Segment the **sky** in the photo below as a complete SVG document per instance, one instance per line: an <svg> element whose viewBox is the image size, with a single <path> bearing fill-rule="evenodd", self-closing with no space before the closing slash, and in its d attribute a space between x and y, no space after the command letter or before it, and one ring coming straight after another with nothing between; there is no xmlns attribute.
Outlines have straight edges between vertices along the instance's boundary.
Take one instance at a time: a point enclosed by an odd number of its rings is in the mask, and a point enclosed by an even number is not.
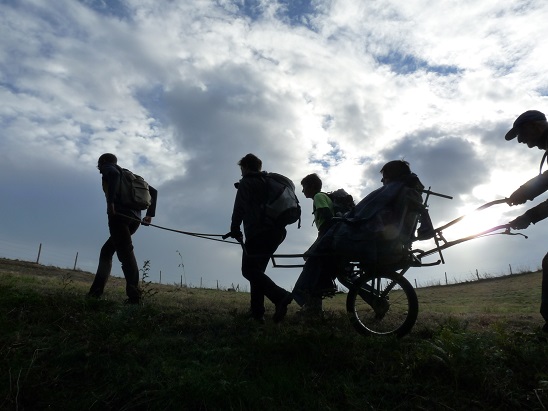
<svg viewBox="0 0 548 411"><path fill-rule="evenodd" d="M233 184L241 178L237 161L249 152L263 159L263 169L287 175L295 182L303 210L303 227L290 226L278 253L300 254L315 240L310 201L301 194L300 179L314 171L324 180L324 192L343 188L358 200L381 185L379 171L384 163L398 158L408 161L425 186L454 199L431 197L429 211L436 227L468 213L471 217L443 233L448 241L505 223L547 198L546 194L523 206L496 205L482 212L471 212L485 203L505 197L538 173L542 152L503 138L517 116L528 109L548 111L548 3L543 0L382 0L200 0L185 2L157 0L0 0L0 180L2 187L0 238L0 257L38 260L43 264L95 271L100 248L108 236L105 201L96 164L102 152L116 153L120 165L141 175L160 192L154 224L177 230L213 234L228 233L235 192ZM210 287L249 287L240 272L241 249L238 245L192 237L154 227L141 227L133 237L138 264L150 261L150 280ZM419 286L437 282L473 280L479 274L498 275L538 269L548 248L544 241L548 220L522 231L528 236L490 236L451 247L444 252L445 265L411 269L406 277ZM291 289L300 270L268 267L267 273L284 288ZM113 274L121 276L120 265L115 260ZM426 242L414 245L427 250L432 245Z"/></svg>

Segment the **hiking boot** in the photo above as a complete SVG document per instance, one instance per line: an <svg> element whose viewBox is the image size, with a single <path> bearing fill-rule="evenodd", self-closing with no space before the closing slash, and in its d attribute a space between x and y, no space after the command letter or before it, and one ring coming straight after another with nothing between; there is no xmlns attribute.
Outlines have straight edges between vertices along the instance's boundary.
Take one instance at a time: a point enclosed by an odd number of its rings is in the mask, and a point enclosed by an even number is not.
<svg viewBox="0 0 548 411"><path fill-rule="evenodd" d="M285 317L287 313L287 308L293 299L292 294L288 292L276 305L275 312L273 316L273 319L274 323L278 323L282 321Z"/></svg>
<svg viewBox="0 0 548 411"><path fill-rule="evenodd" d="M135 298L129 298L124 301L125 306L126 305L140 305L142 303L141 299Z"/></svg>

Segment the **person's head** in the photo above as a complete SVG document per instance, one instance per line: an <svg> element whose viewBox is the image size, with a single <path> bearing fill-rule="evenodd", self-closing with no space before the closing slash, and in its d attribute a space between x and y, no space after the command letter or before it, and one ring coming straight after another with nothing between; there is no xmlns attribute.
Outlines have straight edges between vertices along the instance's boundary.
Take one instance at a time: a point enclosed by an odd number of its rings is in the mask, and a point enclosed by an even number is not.
<svg viewBox="0 0 548 411"><path fill-rule="evenodd" d="M306 198L313 198L315 194L321 191L322 187L322 181L317 174L313 173L308 175L302 179L301 184L303 188L302 191Z"/></svg>
<svg viewBox="0 0 548 411"><path fill-rule="evenodd" d="M97 163L97 167L100 171L102 165L107 164L117 164L117 158L114 154L108 153L103 153L99 158Z"/></svg>
<svg viewBox="0 0 548 411"><path fill-rule="evenodd" d="M403 179L411 174L410 166L408 162L403 160L394 160L387 163L382 167L380 171L382 176L381 182L385 185L391 182L398 181Z"/></svg>
<svg viewBox="0 0 548 411"><path fill-rule="evenodd" d="M546 117L542 112L535 110L530 110L521 114L515 121L511 130L505 135L505 139L508 141L517 137L517 142L525 144L530 148L537 147L542 150L546 149L546 140L543 134L548 128L548 123Z"/></svg>
<svg viewBox="0 0 548 411"><path fill-rule="evenodd" d="M249 153L242 158L238 163L241 169L243 175L244 175L250 172L260 172L262 169L262 161L258 157L253 154Z"/></svg>

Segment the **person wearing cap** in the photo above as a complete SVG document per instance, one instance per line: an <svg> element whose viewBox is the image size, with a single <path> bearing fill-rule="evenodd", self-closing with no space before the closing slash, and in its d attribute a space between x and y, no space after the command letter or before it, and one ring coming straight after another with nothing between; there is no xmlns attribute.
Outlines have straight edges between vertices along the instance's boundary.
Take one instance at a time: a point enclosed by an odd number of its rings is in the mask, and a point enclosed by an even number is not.
<svg viewBox="0 0 548 411"><path fill-rule="evenodd" d="M542 172L542 166L548 154L548 123L545 114L539 111L533 110L529 110L520 115L515 121L511 130L505 136L505 140L510 141L517 137L517 141L526 145L530 148L536 147L541 150L545 151L540 164L540 170L539 175L530 180L513 192L508 199L508 204L512 206L515 205L523 204L528 200L532 200L538 196L548 190L548 171ZM517 229L525 229L532 223L534 224L548 217L548 200L528 210L523 214L519 216L509 223L512 228ZM542 260L542 268L541 303L540 312L545 321L543 328L543 332L548 332L548 252Z"/></svg>

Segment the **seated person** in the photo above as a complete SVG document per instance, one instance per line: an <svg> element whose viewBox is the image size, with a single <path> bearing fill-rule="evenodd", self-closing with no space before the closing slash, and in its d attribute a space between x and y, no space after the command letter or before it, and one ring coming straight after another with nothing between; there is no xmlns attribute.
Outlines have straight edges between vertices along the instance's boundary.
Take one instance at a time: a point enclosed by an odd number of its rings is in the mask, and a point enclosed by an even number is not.
<svg viewBox="0 0 548 411"><path fill-rule="evenodd" d="M378 259L378 243L387 240L398 240L401 212L398 208L398 196L404 187L409 187L416 194L418 203L422 204L422 198L420 192L424 187L416 175L411 172L408 161L396 160L385 164L381 170L383 186L369 194L357 204L355 208L343 218L337 220L321 238L308 250L305 264L292 292L293 299L301 306L305 306L318 297L322 289L335 278L343 263L350 260L365 261L372 264L376 263Z"/></svg>

